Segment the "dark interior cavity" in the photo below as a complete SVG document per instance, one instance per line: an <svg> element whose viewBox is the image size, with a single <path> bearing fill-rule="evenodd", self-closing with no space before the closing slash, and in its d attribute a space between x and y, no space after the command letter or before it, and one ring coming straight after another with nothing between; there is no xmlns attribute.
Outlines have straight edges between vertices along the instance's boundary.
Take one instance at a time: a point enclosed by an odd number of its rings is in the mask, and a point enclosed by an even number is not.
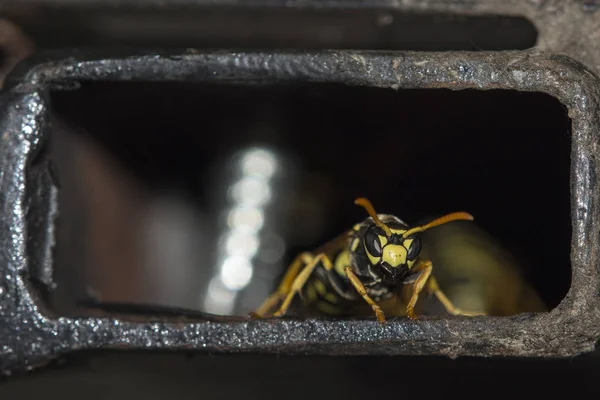
<svg viewBox="0 0 600 400"><path fill-rule="evenodd" d="M159 306L216 312L219 301L232 303L222 312L243 315L258 305L296 254L317 247L365 218L365 212L352 203L357 196L369 197L378 212L395 214L410 224L460 209L474 214L477 225L516 258L528 283L535 288L550 309L558 305L570 287L570 122L565 108L556 99L545 94L498 90L397 90L325 84L265 85L84 82L78 90L52 92L53 122L47 157L55 164L61 181L55 275L58 284L51 297L52 306L64 314L83 313L82 304L96 303ZM233 187L243 176L239 161L249 151L258 156L250 169L272 175L266 185L246 186L247 196L262 196L267 185L271 200L262 207L263 222L254 236L258 243L238 238L237 246L255 246L251 278L239 261L227 271L243 271L229 280L241 287L234 298L209 284L219 273L227 243L222 237L231 227L232 198L243 192ZM256 214L248 213L245 221L256 222Z"/></svg>

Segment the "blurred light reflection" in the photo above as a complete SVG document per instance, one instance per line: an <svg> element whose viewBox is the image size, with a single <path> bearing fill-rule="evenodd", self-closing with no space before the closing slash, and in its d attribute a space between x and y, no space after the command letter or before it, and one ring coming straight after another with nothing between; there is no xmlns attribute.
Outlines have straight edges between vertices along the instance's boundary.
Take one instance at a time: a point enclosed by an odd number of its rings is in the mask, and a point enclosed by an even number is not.
<svg viewBox="0 0 600 400"><path fill-rule="evenodd" d="M228 225L232 230L256 233L261 229L264 223L264 214L261 209L248 207L238 207L230 210L228 217Z"/></svg>
<svg viewBox="0 0 600 400"><path fill-rule="evenodd" d="M226 213L227 217L226 225L228 229L221 235L218 264L219 268L218 272L211 281L204 302L204 306L207 312L218 314L229 314L233 312L238 292L245 288L250 282L254 273L253 259L256 255L261 245L260 240L260 234L264 224L265 215L264 210L272 198L271 179L277 171L278 165L275 154L267 149L259 148L252 148L242 152L239 164L240 175L237 180L230 185L227 192L231 206L230 210Z"/></svg>
<svg viewBox="0 0 600 400"><path fill-rule="evenodd" d="M221 279L226 287L231 290L239 290L244 288L251 280L253 272L252 264L248 258L237 256L230 256L223 261L220 273Z"/></svg>
<svg viewBox="0 0 600 400"><path fill-rule="evenodd" d="M277 162L274 154L270 151L262 149L254 149L246 153L243 157L241 163L242 173L247 176L257 176L266 179L270 179L276 171L277 167Z"/></svg>
<svg viewBox="0 0 600 400"><path fill-rule="evenodd" d="M259 239L256 233L245 232L232 229L227 234L225 249L227 256L234 255L250 258L254 256L256 253L260 244Z"/></svg>
<svg viewBox="0 0 600 400"><path fill-rule="evenodd" d="M240 205L256 207L261 207L270 201L271 193L269 185L268 178L251 176L244 176L241 180L235 183L232 187L230 192L233 200Z"/></svg>

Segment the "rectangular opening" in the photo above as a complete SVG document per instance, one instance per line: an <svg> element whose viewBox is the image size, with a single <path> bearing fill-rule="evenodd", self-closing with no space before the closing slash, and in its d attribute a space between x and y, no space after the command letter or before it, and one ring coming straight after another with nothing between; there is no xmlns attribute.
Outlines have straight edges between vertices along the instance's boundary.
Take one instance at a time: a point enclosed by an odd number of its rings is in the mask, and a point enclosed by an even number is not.
<svg viewBox="0 0 600 400"><path fill-rule="evenodd" d="M55 163L61 189L55 264L56 288L49 293L49 302L62 315L90 315L90 304L112 306L121 311L168 307L241 316L254 309L273 288L289 263L300 252L314 249L367 217L352 201L358 196L368 197L380 213L391 213L412 224L452 211L465 210L474 215L476 231L464 231L467 243L490 236L498 245L478 247L491 262L472 272L475 287L496 289L483 296L493 314L501 315L530 310L525 288L529 288L551 310L565 297L570 285L570 122L565 108L554 98L545 94L500 90L397 90L326 84L224 84L83 82L77 90L52 92L53 122L49 146L40 158ZM447 263L434 252L434 273L447 277L439 280L453 297L460 296L466 282L450 272L464 265ZM260 211L231 213L241 193L261 204ZM244 177L243 165L270 178L262 183L238 184ZM247 255L248 263L226 263L228 242L236 252ZM233 227L243 225L254 233L231 237ZM430 237L443 247L445 234ZM253 157L250 166L242 162L244 155Z"/></svg>

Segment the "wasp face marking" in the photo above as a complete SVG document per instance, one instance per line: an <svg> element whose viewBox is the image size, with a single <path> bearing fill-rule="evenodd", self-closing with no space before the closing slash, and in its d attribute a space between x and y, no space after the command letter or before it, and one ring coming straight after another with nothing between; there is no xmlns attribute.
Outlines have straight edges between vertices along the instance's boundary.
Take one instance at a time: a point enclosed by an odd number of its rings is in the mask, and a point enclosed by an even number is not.
<svg viewBox="0 0 600 400"><path fill-rule="evenodd" d="M364 246L368 257L372 265L378 268L386 282L392 284L398 283L412 267L420 253L421 247L421 243L420 239L416 234L405 238L403 236L407 229L390 229L392 235L388 236L380 227L372 226L366 232L364 238Z"/></svg>
<svg viewBox="0 0 600 400"><path fill-rule="evenodd" d="M400 265L406 263L407 257L407 250L404 246L400 245L395 245L391 244L384 247L382 255L381 260L382 265L391 268L396 268Z"/></svg>

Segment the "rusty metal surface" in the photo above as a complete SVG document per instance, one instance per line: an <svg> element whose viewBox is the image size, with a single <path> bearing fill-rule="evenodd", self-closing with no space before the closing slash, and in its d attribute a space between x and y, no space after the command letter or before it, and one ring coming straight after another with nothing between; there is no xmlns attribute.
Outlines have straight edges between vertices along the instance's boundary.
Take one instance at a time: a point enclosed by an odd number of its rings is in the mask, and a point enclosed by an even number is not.
<svg viewBox="0 0 600 400"><path fill-rule="evenodd" d="M81 54L29 62L8 78L6 91L2 94L1 188L0 206L4 217L0 222L0 273L0 369L5 372L30 369L61 355L84 349L144 349L197 350L211 352L254 352L288 354L376 355L517 356L567 357L592 350L600 334L600 272L598 268L597 236L599 221L596 156L600 117L598 79L586 66L565 56L532 50L523 52L471 53L363 52L339 51L296 52L196 52L114 56ZM196 315L184 318L175 316L129 318L119 315L90 318L68 318L55 315L44 306L43 295L29 284L28 273L42 270L41 276L52 276L49 248L54 234L53 218L57 209L56 188L47 164L33 159L48 131L48 90L55 87L67 90L81 80L132 80L269 82L279 81L335 82L391 88L507 89L544 92L556 97L567 107L573 126L571 183L573 233L571 258L573 273L571 290L560 305L549 313L501 318L430 318L415 322L399 318L382 327L373 320L254 320Z"/></svg>

